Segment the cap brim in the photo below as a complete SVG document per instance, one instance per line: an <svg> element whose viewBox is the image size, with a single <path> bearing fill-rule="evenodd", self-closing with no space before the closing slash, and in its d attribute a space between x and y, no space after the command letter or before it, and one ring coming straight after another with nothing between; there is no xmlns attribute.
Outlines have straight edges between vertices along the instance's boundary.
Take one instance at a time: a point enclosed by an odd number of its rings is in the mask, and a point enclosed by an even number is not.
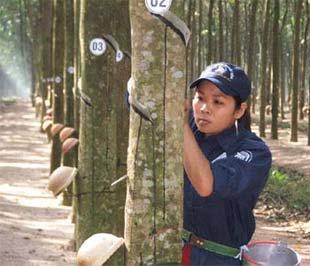
<svg viewBox="0 0 310 266"><path fill-rule="evenodd" d="M190 88L192 89L196 87L203 81L208 81L212 83L216 86L224 93L227 95L234 96L238 96L234 94L233 94L232 90L229 90L229 85L227 84L225 84L225 82L221 80L217 77L205 77L203 78L199 78L194 81L190 84Z"/></svg>

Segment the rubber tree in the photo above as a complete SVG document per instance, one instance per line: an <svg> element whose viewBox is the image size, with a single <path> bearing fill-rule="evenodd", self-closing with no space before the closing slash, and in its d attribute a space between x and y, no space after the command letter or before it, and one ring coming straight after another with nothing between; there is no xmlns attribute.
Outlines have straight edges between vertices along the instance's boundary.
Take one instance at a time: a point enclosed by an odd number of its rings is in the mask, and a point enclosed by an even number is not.
<svg viewBox="0 0 310 266"><path fill-rule="evenodd" d="M289 7L288 0L286 0L285 9L282 19L281 24L279 35L280 41L279 39L280 54L280 58L279 56L280 62L280 89L281 99L280 104L281 120L285 119L285 115L284 108L286 100L285 98L286 96L286 53L284 48L285 44L284 46L285 34L284 36L286 22L288 18L288 11Z"/></svg>
<svg viewBox="0 0 310 266"><path fill-rule="evenodd" d="M208 19L208 44L207 59L206 61L207 65L211 64L212 61L214 61L215 53L214 55L213 46L213 40L212 36L214 20L213 22L213 10L215 1L214 0L210 0L212 1L209 1Z"/></svg>
<svg viewBox="0 0 310 266"><path fill-rule="evenodd" d="M299 112L299 119L303 121L304 115L303 108L305 104L306 94L306 80L307 64L308 56L307 58L308 50L308 44L309 26L310 22L309 21L309 1L305 1L304 6L304 13L305 15L303 16L304 24L303 41L304 39L302 46L303 51L302 53L303 55L301 61L302 59L301 76L301 89L300 93Z"/></svg>
<svg viewBox="0 0 310 266"><path fill-rule="evenodd" d="M80 102L78 85L78 81L80 76L80 54L79 31L80 9L80 0L74 0L73 8L74 16L74 27L73 25L74 30L73 35L74 35L73 56L73 65L74 69L73 80L73 85L74 107L74 127L76 131L76 137L79 138L79 128L80 122L79 124L80 116L79 114ZM74 224L76 220L77 206L77 197L72 197L72 221ZM79 173L78 173L72 184L72 190L74 195L77 195L77 182L75 181L79 179ZM78 153L76 151L74 159L74 164L73 162L74 167L78 167ZM75 226L75 235L77 234Z"/></svg>
<svg viewBox="0 0 310 266"><path fill-rule="evenodd" d="M53 1L46 1L40 0L40 6L42 15L41 24L41 30L40 28L42 47L42 78L44 79L42 93L42 113L41 118L45 117L46 110L46 106L44 101L48 98L48 94L50 85L50 79L52 76L52 64L51 60L52 56L51 54L52 48L51 49L52 41L52 11Z"/></svg>
<svg viewBox="0 0 310 266"><path fill-rule="evenodd" d="M268 32L270 20L270 0L266 0L265 2L264 13L264 23L262 37L262 47L261 52L262 50L261 61L261 82L260 87L261 85L260 92L260 111L259 130L259 134L261 137L265 137L266 135L265 131L266 127L265 118L266 96L267 74L267 51L268 43Z"/></svg>
<svg viewBox="0 0 310 266"><path fill-rule="evenodd" d="M239 65L241 64L241 47L240 42L241 44L240 37L240 27L239 23L240 17L240 2L239 0L235 0L234 2L233 11L232 26L231 45L231 61L236 64Z"/></svg>
<svg viewBox="0 0 310 266"><path fill-rule="evenodd" d="M73 79L74 113L74 127L76 131L76 137L79 138L79 127L80 123L79 122L80 118L79 114L80 102L78 85L78 81L80 76L80 54L79 31L80 9L80 0L74 0L73 8L74 16L74 27L73 25L74 30L73 35L74 35L73 56L73 64L74 70ZM73 196L72 201L72 221L74 224L76 220L77 204L77 198ZM76 181L79 177L79 172L76 177L73 181L72 186L73 195L77 195L77 185ZM76 152L74 159L74 164L73 162L74 167L78 167L78 152ZM77 229L75 226L75 230ZM76 235L76 231L74 234Z"/></svg>
<svg viewBox="0 0 310 266"><path fill-rule="evenodd" d="M218 33L219 37L218 40L219 61L223 61L224 59L225 52L224 49L224 24L223 9L223 5L222 0L219 0L218 3L218 24L219 22L218 29Z"/></svg>
<svg viewBox="0 0 310 266"><path fill-rule="evenodd" d="M178 35L160 21L148 13L143 1L133 0L130 3L130 14L132 31L132 75L133 81L132 96L144 104L150 114L152 122L144 119L131 108L130 117L129 142L127 166L127 194L125 212L125 240L127 251L126 261L128 265L168 265L180 262L181 250L180 231L182 227L182 176L183 172L182 159L182 150L183 136L182 125L185 79L185 48ZM174 13L181 17L183 5L182 1L174 1L171 8Z"/></svg>
<svg viewBox="0 0 310 266"><path fill-rule="evenodd" d="M271 135L272 139L278 139L278 128L279 98L280 94L279 93L279 80L280 72L279 59L280 55L279 50L279 24L280 8L280 4L279 0L275 0L274 2L273 15L273 52L272 50L273 57L272 61L273 67L272 65L273 72L272 95L272 116L271 131Z"/></svg>
<svg viewBox="0 0 310 266"><path fill-rule="evenodd" d="M74 128L74 109L73 86L74 71L73 64L74 32L74 17L73 0L67 0L63 2L64 8L64 46L63 79L64 101L64 124L66 127L70 127ZM76 149L74 149L68 153L62 155L62 165L67 166L73 166L75 157ZM63 204L67 206L72 206L72 185L70 185L67 190L63 194Z"/></svg>
<svg viewBox="0 0 310 266"><path fill-rule="evenodd" d="M52 85L53 105L53 124L59 123L63 124L63 85L62 78L63 80L63 69L64 47L64 26L63 19L64 15L63 8L63 4L64 0L54 0L53 5L53 35L52 58L52 69L53 73L54 81ZM56 168L60 166L61 162L61 144L59 138L59 133L53 139L52 143L51 160L51 167L50 172L53 172Z"/></svg>
<svg viewBox="0 0 310 266"><path fill-rule="evenodd" d="M79 115L80 101L79 96L78 81L80 77L80 50L79 35L80 7L80 0L74 0L74 48L73 46L74 51L73 55L74 67L74 76L73 74L74 80L73 86L74 102L74 129L75 127L77 138L79 134ZM76 155L74 162L74 164L77 168L78 164L78 159Z"/></svg>
<svg viewBox="0 0 310 266"><path fill-rule="evenodd" d="M109 233L119 236L124 236L124 208L126 191L125 183L111 187L111 183L119 177L120 172L118 168L120 159L117 154L126 154L127 146L118 142L127 142L128 129L118 127L121 121L127 119L118 115L123 107L127 81L130 74L129 70L119 72L119 64L125 64L125 59L117 63L115 59L115 52L108 44L105 53L97 57L89 51L90 41L95 38L101 38L108 35L113 35L117 29L121 35L122 27L115 28L115 20L119 19L122 25L129 24L129 10L127 1L93 0L81 0L80 5L80 36L81 68L80 110L79 151L78 161L79 176L76 180L76 243L78 248L91 235L102 232ZM123 254L117 253L108 264L113 265L124 265ZM127 168L124 168L123 176ZM116 137L121 135L120 140ZM131 40L127 37L126 41ZM121 130L122 136L118 131Z"/></svg>
<svg viewBox="0 0 310 266"><path fill-rule="evenodd" d="M298 104L299 72L300 70L299 65L300 43L300 22L302 6L302 0L296 0L295 2L294 19L294 37L293 60L293 75L292 79L293 79L292 99L292 103L291 126L291 136L290 140L293 142L297 142L298 140Z"/></svg>
<svg viewBox="0 0 310 266"><path fill-rule="evenodd" d="M255 54L253 51L253 43L255 43L255 37L256 19L257 7L258 1L256 0L252 0L251 3L251 12L250 21L249 38L247 50L247 64L248 70L247 68L247 73L249 77L252 82L252 87L253 85L254 72L255 60ZM252 100L251 102L251 97L249 97L248 102L248 110L252 109L251 108ZM254 94L253 99L255 96Z"/></svg>
<svg viewBox="0 0 310 266"><path fill-rule="evenodd" d="M32 2L28 0L24 0L24 4L27 15L27 19L29 22L29 38L31 46L31 50L32 70L32 86L31 88L32 92L31 97L33 106L37 105L36 104L36 97L41 97L42 93L41 89L42 87L42 49L40 29L42 15L40 11L40 7L39 2ZM39 113L35 114L39 116Z"/></svg>

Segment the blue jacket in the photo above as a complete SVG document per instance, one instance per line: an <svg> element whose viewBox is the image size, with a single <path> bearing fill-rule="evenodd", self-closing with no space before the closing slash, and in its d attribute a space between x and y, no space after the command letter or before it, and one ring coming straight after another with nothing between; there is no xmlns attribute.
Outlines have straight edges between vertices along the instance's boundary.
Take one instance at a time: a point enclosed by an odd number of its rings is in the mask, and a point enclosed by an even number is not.
<svg viewBox="0 0 310 266"><path fill-rule="evenodd" d="M237 136L235 127L230 128L217 135L206 137L198 130L192 118L191 121L191 127L198 143L203 153L209 159L214 179L214 184L213 193L207 197L201 197L191 184L185 172L184 175L184 228L203 238L232 247L237 248L248 243L253 235L255 228L255 222L253 211L259 195L265 185L271 165L272 160L270 151L264 142L253 133L241 126ZM196 247L192 247L191 258L191 265L241 265L240 260L224 256L218 255Z"/></svg>

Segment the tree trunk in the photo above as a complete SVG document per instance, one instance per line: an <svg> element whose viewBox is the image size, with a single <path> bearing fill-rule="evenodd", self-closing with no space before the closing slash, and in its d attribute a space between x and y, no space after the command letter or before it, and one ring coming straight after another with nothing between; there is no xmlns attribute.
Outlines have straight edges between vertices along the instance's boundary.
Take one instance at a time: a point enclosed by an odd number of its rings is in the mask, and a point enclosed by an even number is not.
<svg viewBox="0 0 310 266"><path fill-rule="evenodd" d="M207 65L211 64L211 63L213 60L212 59L214 56L215 55L213 49L213 40L212 36L213 26L213 14L214 0L210 0L209 3L208 20L208 37L207 44L208 42L208 47L207 56L208 54L207 61Z"/></svg>
<svg viewBox="0 0 310 266"><path fill-rule="evenodd" d="M115 64L124 64L125 60L115 63L115 53L109 45L102 56L93 56L89 50L89 43L93 38L113 33L116 19L120 19L123 25L129 25L128 15L128 7L124 1L81 0L80 34L81 50L81 73L82 81L80 117L80 132L79 137L80 141L79 154L79 177L76 181L77 199L76 234L77 248L81 245L83 241L93 234L101 232L111 233L117 236L123 236L124 228L125 183L111 187L111 183L119 177L118 160L119 148L123 147L122 153L126 153L127 145L117 143L127 141L127 131L117 127L120 123L119 119L124 120L118 116L122 107L126 82L122 83L122 88L115 87L115 79L127 79L125 72L119 73L119 67ZM118 252L109 261L109 265L124 265L123 255ZM116 139L120 134L119 130L122 130L123 135L121 140ZM125 9L124 14L120 13L121 9ZM118 28L119 32L124 29Z"/></svg>
<svg viewBox="0 0 310 266"><path fill-rule="evenodd" d="M280 4L279 0L275 0L274 2L273 21L273 60L272 58L273 66L273 73L272 96L272 115L271 134L271 138L274 139L278 139L278 119L279 97L279 71L280 73L279 66L279 22Z"/></svg>
<svg viewBox="0 0 310 266"><path fill-rule="evenodd" d="M73 86L73 75L72 71L73 63L74 36L74 25L73 20L74 16L73 7L73 0L67 0L63 2L64 6L64 51L63 74L64 98L64 125L67 127L74 127L74 109ZM74 161L76 150L77 149L71 150L73 151L63 155L62 160L62 165L67 166L74 166ZM67 190L63 194L63 205L68 206L72 206L72 185L70 185Z"/></svg>
<svg viewBox="0 0 310 266"><path fill-rule="evenodd" d="M280 55L280 80L281 86L280 84L281 102L281 119L285 119L285 115L284 108L286 100L285 98L286 96L286 71L285 67L286 63L286 55L284 49L283 41L284 37L283 35L284 27L286 22L288 11L288 0L286 0L285 8L285 12L282 19L279 37L280 39L279 43Z"/></svg>
<svg viewBox="0 0 310 266"><path fill-rule="evenodd" d="M63 0L54 0L53 36L53 51L52 58L53 74L54 80L52 89L53 91L53 124L59 123L64 124L63 113L63 68L64 46L64 38L63 5ZM59 133L53 139L52 143L51 160L51 167L50 172L52 172L61 165L61 144L59 138Z"/></svg>
<svg viewBox="0 0 310 266"><path fill-rule="evenodd" d="M130 5L130 12L132 27L132 76L135 83L131 93L148 108L153 119L153 123L144 120L131 109L130 118L129 148L128 150L127 171L129 178L127 185L127 194L125 214L125 239L127 250L127 265L162 265L179 264L181 256L180 233L182 225L182 139L183 93L179 90L185 87L184 57L185 49L178 35L168 28L167 37L167 47L164 41L165 27L160 21L150 16L140 0L131 0ZM182 12L182 5L180 1L174 3L175 10L172 11L179 16ZM167 68L165 74L165 64Z"/></svg>
<svg viewBox="0 0 310 266"><path fill-rule="evenodd" d="M52 55L51 53L52 49L52 11L53 1L46 1L40 0L40 4L42 12L41 28L42 40L42 76L45 81L42 85L42 100L43 106L42 111L41 118L46 115L46 107L45 102L48 98L49 81L52 76L52 65L51 61Z"/></svg>
<svg viewBox="0 0 310 266"><path fill-rule="evenodd" d="M80 48L79 36L79 32L80 24L79 26L80 16L80 0L74 0L74 86L73 90L74 98L74 129L75 127L77 138L79 135L79 128L80 114L79 116L80 110L80 98L79 90L78 86L79 86L78 82L81 75ZM75 167L78 167L78 160L77 155L76 153L75 161L74 163Z"/></svg>
<svg viewBox="0 0 310 266"><path fill-rule="evenodd" d="M220 0L218 1L219 19L219 45L218 43L219 49L219 61L223 61L224 59L225 54L224 47L224 36L223 19L223 11L222 0Z"/></svg>
<svg viewBox="0 0 310 266"><path fill-rule="evenodd" d="M298 140L298 98L299 76L299 52L300 46L299 48L300 38L300 22L302 6L302 0L296 0L295 5L295 9L294 20L295 24L294 29L294 39L293 62L293 80L292 103L291 126L291 141L293 142L297 142Z"/></svg>
<svg viewBox="0 0 310 266"><path fill-rule="evenodd" d="M117 91L118 102L116 101L117 109L116 107L117 113L116 112L117 121L117 176L119 177L125 175L127 171L127 152L128 144L129 122L129 113L127 105L125 104L124 95L126 95L127 86L127 82L130 77L131 73L131 58L124 57L122 61L114 65L115 67L114 71L116 79L114 77L113 83L111 87L115 88L119 88ZM129 4L127 0L114 0L119 3L115 7L115 13L119 12L119 18L114 21L113 28L113 32L115 32L115 37L119 44L121 49L126 52L131 51L130 21L129 20ZM126 182L123 183L124 196L126 189ZM125 196L124 199L125 202Z"/></svg>
<svg viewBox="0 0 310 266"><path fill-rule="evenodd" d="M250 31L248 44L247 51L248 59L247 57L248 73L247 73L249 77L252 82L252 87L253 87L254 67L255 63L254 59L255 51L254 53L255 49L253 46L255 37L256 15L257 5L257 0L253 0L251 3L252 8L251 10L251 14L250 19L251 17L250 26ZM248 104L248 110L251 110L251 97L250 96L247 102ZM255 94L253 94L253 97L255 97ZM248 122L251 124L251 121Z"/></svg>
<svg viewBox="0 0 310 266"><path fill-rule="evenodd" d="M196 74L195 65L196 60L195 53L197 45L196 40L197 42L196 31L196 18L195 14L196 6L196 0L194 0L192 5L192 9L189 11L192 12L191 17L191 28L192 34L191 45L190 49L191 53L190 59L191 65L190 74L191 72L190 80L192 80L196 78Z"/></svg>
<svg viewBox="0 0 310 266"><path fill-rule="evenodd" d="M20 50L22 61L23 66L22 68L23 72L22 75L24 76L24 80L26 81L26 77L29 75L28 70L26 54L27 53L26 44L27 25L26 20L26 14L25 5L23 0L19 0L19 12L20 26L19 30L20 38Z"/></svg>
<svg viewBox="0 0 310 266"><path fill-rule="evenodd" d="M191 39L189 42L188 46L186 50L186 84L187 84L192 81L192 74L190 71L191 59L191 54L190 52L192 48L192 44L193 40ZM188 27L190 27L192 19L192 11L193 1L189 1L188 3L187 14L186 13L187 17L186 18ZM185 0L184 2L186 2Z"/></svg>
<svg viewBox="0 0 310 266"><path fill-rule="evenodd" d="M41 52L42 48L41 43L41 37L39 33L40 29L40 12L36 12L39 7L38 3L30 3L29 0L25 0L24 4L27 11L27 18L29 22L29 30L31 50L31 57L33 69L32 74L31 90L32 92L31 96L32 100L32 105L35 106L36 104L36 97L41 97L41 90L42 76L41 65L42 59L41 61L42 56ZM36 113L37 117L40 113Z"/></svg>
<svg viewBox="0 0 310 266"><path fill-rule="evenodd" d="M301 86L299 108L299 119L303 121L304 115L303 108L305 104L306 92L306 78L307 62L308 58L307 55L308 45L307 45L309 30L309 3L307 0L305 4L306 6L305 14L306 16L302 19L304 19L305 27L303 41L304 39L303 48L302 64L301 73Z"/></svg>
<svg viewBox="0 0 310 266"><path fill-rule="evenodd" d="M308 110L308 146L310 146L310 110ZM309 79L308 80L308 106L310 109L310 75L308 75Z"/></svg>
<svg viewBox="0 0 310 266"><path fill-rule="evenodd" d="M232 58L232 62L238 65L241 65L241 51L240 32L239 24L240 16L240 4L239 0L235 0L234 2L233 21L232 41L231 47L232 51L231 50Z"/></svg>
<svg viewBox="0 0 310 266"><path fill-rule="evenodd" d="M202 70L203 66L202 65L202 60L203 56L202 52L203 40L202 32L203 26L203 5L202 0L199 0L199 18L198 35L198 66L197 70L198 74L200 74Z"/></svg>
<svg viewBox="0 0 310 266"><path fill-rule="evenodd" d="M233 27L230 25L232 24L230 18L229 19L229 14L227 6L228 5L227 1L225 1L223 2L224 6L224 10L223 15L224 13L225 28L224 41L226 45L225 54L225 58L230 58L231 62L233 62L233 58L232 49L233 44L231 43L233 39L232 34L233 36Z"/></svg>
<svg viewBox="0 0 310 266"><path fill-rule="evenodd" d="M265 131L266 126L265 121L266 98L266 90L267 68L267 55L268 39L269 19L270 21L269 12L270 4L270 0L266 0L265 5L265 13L264 18L265 18L263 31L262 38L262 45L261 66L261 78L260 99L260 115L259 130L259 134L262 138L266 136Z"/></svg>
<svg viewBox="0 0 310 266"><path fill-rule="evenodd" d="M79 121L80 117L79 113L80 109L80 95L78 85L78 80L80 76L80 52L79 31L80 9L80 0L74 0L74 49L74 58L73 56L74 64L74 72L73 79L74 85L73 89L74 101L74 128L76 131L76 137L79 138L79 125L80 125ZM72 202L72 222L76 224L77 208L77 197L73 196ZM77 181L80 177L79 172L76 177L73 181L72 186L73 195L76 195L78 194ZM74 163L74 167L78 168L78 152L75 152ZM74 237L75 241L78 237L77 226L75 226ZM76 241L75 243L75 249L77 248Z"/></svg>

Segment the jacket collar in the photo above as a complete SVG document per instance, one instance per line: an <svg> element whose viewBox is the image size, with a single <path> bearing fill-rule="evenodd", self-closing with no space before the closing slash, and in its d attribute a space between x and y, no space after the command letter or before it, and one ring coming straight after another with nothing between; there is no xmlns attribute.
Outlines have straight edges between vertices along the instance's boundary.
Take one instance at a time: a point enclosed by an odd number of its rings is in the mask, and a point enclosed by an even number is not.
<svg viewBox="0 0 310 266"><path fill-rule="evenodd" d="M247 131L243 126L239 124L238 133L238 135L234 125L231 127L216 135L213 135L205 138L211 140L211 138L213 143L214 139L221 147L225 152L234 150L240 145L240 141L245 135Z"/></svg>

